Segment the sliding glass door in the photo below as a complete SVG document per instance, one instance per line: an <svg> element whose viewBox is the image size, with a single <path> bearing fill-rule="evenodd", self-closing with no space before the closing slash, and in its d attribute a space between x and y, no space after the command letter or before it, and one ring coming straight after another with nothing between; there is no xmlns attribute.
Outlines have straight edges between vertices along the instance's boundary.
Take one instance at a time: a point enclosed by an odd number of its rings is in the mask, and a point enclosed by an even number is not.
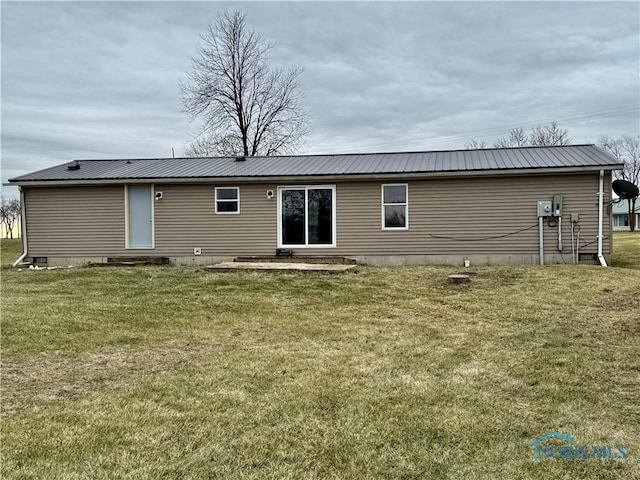
<svg viewBox="0 0 640 480"><path fill-rule="evenodd" d="M335 247L335 186L303 186L301 187L280 187L278 199L279 221L278 229L279 233L279 247Z"/></svg>
<svg viewBox="0 0 640 480"><path fill-rule="evenodd" d="M306 208L306 190L297 190L289 189L281 191L281 236L280 243L283 245L306 245L306 218L305 214Z"/></svg>

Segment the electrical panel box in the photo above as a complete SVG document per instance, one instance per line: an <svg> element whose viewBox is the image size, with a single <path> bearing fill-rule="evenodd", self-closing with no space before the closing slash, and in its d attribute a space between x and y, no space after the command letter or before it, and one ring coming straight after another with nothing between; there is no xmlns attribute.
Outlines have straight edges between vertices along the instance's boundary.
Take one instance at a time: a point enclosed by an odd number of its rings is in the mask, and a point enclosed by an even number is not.
<svg viewBox="0 0 640 480"><path fill-rule="evenodd" d="M553 203L552 208L553 210L552 215L556 217L561 217L562 215L563 201L563 196L558 194L557 194L553 196Z"/></svg>
<svg viewBox="0 0 640 480"><path fill-rule="evenodd" d="M552 215L552 202L550 201L538 201L537 207L538 217L547 217Z"/></svg>
<svg viewBox="0 0 640 480"><path fill-rule="evenodd" d="M570 219L572 223L578 223L579 221L579 214L577 213L571 213L570 215Z"/></svg>

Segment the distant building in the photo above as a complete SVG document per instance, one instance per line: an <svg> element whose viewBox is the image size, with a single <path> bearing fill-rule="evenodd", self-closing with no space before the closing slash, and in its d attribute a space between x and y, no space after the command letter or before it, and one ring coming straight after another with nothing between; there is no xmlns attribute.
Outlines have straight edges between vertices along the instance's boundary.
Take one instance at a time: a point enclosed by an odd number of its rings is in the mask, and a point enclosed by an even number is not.
<svg viewBox="0 0 640 480"><path fill-rule="evenodd" d="M629 205L627 200L624 200L617 203L614 203L612 207L612 229L617 231L620 230L630 230ZM640 199L636 201L635 216L635 221L636 229L640 228Z"/></svg>

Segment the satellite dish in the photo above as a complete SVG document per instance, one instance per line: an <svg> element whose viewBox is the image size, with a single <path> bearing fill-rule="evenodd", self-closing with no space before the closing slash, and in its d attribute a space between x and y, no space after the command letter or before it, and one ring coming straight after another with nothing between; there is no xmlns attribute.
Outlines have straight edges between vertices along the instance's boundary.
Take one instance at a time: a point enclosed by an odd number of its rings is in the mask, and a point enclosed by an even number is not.
<svg viewBox="0 0 640 480"><path fill-rule="evenodd" d="M640 191L638 187L632 183L624 180L616 180L612 182L612 187L615 193L622 199L633 199L639 197Z"/></svg>

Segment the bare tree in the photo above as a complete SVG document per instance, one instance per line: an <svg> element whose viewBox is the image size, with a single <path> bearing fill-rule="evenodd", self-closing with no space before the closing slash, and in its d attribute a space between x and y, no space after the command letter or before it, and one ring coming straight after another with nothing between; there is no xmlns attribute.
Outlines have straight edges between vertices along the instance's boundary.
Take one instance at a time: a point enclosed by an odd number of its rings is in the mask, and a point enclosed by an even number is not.
<svg viewBox="0 0 640 480"><path fill-rule="evenodd" d="M554 121L546 125L539 125L534 127L527 133L523 127L518 127L510 130L506 136L498 138L493 144L493 148L507 148L516 147L566 145L571 143L572 139L569 135L568 130L559 127L557 123ZM483 148L486 144L484 140L473 140L465 144L465 148ZM474 145L482 145L482 147L469 147Z"/></svg>
<svg viewBox="0 0 640 480"><path fill-rule="evenodd" d="M607 151L617 159L624 162L624 168L615 174L618 179L625 180L636 185L640 185L640 136L634 136L623 135L620 137L615 138L608 136L601 136L598 141L598 145ZM629 212L629 225L631 231L635 231L637 227L635 223L635 218L637 198L628 200Z"/></svg>
<svg viewBox="0 0 640 480"><path fill-rule="evenodd" d="M240 154L243 150L242 145L233 136L217 137L211 134L204 133L186 146L184 153L185 157L209 157L224 156Z"/></svg>
<svg viewBox="0 0 640 480"><path fill-rule="evenodd" d="M19 220L21 213L21 209L20 200L16 198L8 198L3 195L0 202L0 222L4 225L6 238L14 238L13 232Z"/></svg>
<svg viewBox="0 0 640 480"><path fill-rule="evenodd" d="M525 146L529 146L529 139L527 135L522 127L518 127L510 130L508 135L504 137L500 138L494 142L493 146L496 148L521 147Z"/></svg>
<svg viewBox="0 0 640 480"><path fill-rule="evenodd" d="M474 139L464 144L465 149L471 150L476 149L483 149L487 147L486 142L483 140L480 140Z"/></svg>
<svg viewBox="0 0 640 480"><path fill-rule="evenodd" d="M180 83L183 110L192 121L201 118L203 122L202 134L187 149L188 156L231 155L271 155L293 151L310 129L307 115L298 105L301 95L298 89L302 67L295 67L288 70L271 68L269 64L269 53L273 46L259 34L247 27L244 14L238 11L220 13L201 37L202 44L198 48L197 56L192 57L192 70L187 74L188 80Z"/></svg>
<svg viewBox="0 0 640 480"><path fill-rule="evenodd" d="M568 130L560 128L557 123L554 121L547 125L534 127L529 134L529 145L534 146L551 146L566 145L571 143L572 139L569 137Z"/></svg>

